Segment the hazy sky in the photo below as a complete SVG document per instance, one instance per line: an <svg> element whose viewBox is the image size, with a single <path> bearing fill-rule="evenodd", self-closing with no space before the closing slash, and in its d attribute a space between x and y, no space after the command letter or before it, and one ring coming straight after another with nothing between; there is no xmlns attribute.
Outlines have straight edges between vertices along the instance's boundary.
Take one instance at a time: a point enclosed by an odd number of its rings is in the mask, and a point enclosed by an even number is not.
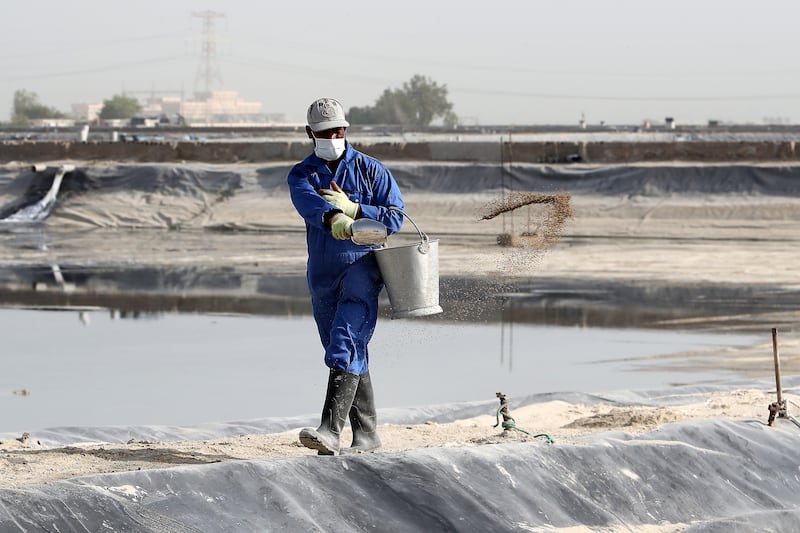
<svg viewBox="0 0 800 533"><path fill-rule="evenodd" d="M122 92L183 91L188 98L205 84L196 84L201 61L203 19L192 14L209 11L225 14L214 19L216 58L223 89L236 90L244 100L262 101L265 112L284 113L288 120L302 122L307 104L319 96L335 96L347 107L372 105L386 88L399 88L417 73L447 86L456 113L466 124L577 124L583 113L589 123L628 124L674 116L678 122L732 121L761 123L766 116L800 122L800 0L668 0L514 0L482 1L407 0L402 2L364 1L173 0L122 2L103 0L7 0L2 7L3 30L0 39L0 120L8 120L17 88L36 92L41 103L69 112L74 102L100 102Z"/></svg>

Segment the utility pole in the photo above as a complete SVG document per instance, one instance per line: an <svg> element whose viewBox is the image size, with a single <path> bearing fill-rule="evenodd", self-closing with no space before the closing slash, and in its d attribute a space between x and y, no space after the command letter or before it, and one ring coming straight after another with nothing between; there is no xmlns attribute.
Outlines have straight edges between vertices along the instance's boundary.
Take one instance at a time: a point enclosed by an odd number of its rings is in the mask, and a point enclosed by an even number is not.
<svg viewBox="0 0 800 533"><path fill-rule="evenodd" d="M219 87L223 86L219 67L216 60L216 51L217 45L215 35L215 19L225 17L224 13L207 10L200 12L193 12L191 16L203 19L203 40L201 50L201 59L195 80L195 93L198 93L198 86L202 83L203 95L207 97L214 86L214 82L218 82Z"/></svg>

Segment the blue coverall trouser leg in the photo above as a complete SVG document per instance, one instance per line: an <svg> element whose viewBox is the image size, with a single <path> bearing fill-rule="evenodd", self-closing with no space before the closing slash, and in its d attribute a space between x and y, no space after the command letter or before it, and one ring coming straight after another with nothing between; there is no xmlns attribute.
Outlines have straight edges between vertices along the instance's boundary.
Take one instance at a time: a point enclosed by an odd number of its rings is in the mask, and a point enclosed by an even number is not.
<svg viewBox="0 0 800 533"><path fill-rule="evenodd" d="M314 316L322 343L325 349L325 363L329 368L342 370L360 376L368 371L368 344L374 332L378 313L378 297L383 285L374 255L370 254L359 259L345 269L343 273L328 284L322 284L318 281L312 289L312 303Z"/></svg>

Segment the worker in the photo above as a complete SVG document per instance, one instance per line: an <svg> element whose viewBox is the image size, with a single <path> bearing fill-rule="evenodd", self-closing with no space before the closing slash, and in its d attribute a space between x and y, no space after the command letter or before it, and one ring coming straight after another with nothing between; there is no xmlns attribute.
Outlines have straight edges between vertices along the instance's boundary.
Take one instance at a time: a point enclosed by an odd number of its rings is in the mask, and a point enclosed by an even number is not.
<svg viewBox="0 0 800 533"><path fill-rule="evenodd" d="M386 166L376 159L354 149L345 138L348 124L342 105L333 98L319 98L308 107L306 133L314 145L313 153L292 168L288 176L288 185L293 204L305 222L308 254L307 279L312 302L313 314L324 351L324 362L329 369L328 384L319 427L302 429L299 436L301 444L324 455L375 451L380 448L373 388L370 377L368 345L374 333L378 314L378 299L383 283L376 259L369 246L356 245L351 239L353 222L362 217L382 222L389 234L399 231L403 222L404 201L396 181ZM351 448L341 450L340 433L349 417L353 433Z"/></svg>

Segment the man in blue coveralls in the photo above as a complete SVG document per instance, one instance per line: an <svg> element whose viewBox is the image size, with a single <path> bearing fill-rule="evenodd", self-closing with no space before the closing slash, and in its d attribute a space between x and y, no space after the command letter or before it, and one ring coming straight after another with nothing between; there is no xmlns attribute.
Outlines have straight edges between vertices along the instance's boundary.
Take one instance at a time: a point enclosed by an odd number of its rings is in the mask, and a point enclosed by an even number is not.
<svg viewBox="0 0 800 533"><path fill-rule="evenodd" d="M314 152L292 168L288 176L290 195L295 208L305 221L308 253L307 276L315 321L324 350L324 362L330 368L327 391L319 427L302 429L299 438L304 446L317 450L320 455L374 451L381 446L376 427L376 412L368 365L368 345L376 326L378 311L378 297L383 285L376 259L369 247L351 242L353 222L359 218L369 218L385 224L388 235L397 232L403 224L403 215L390 207L404 211L405 207L398 185L390 172L381 162L354 149L345 139L347 123L342 105L333 98L319 98L308 107L306 132L314 144ZM350 449L340 450L339 435L349 416L353 432L353 441Z"/></svg>

